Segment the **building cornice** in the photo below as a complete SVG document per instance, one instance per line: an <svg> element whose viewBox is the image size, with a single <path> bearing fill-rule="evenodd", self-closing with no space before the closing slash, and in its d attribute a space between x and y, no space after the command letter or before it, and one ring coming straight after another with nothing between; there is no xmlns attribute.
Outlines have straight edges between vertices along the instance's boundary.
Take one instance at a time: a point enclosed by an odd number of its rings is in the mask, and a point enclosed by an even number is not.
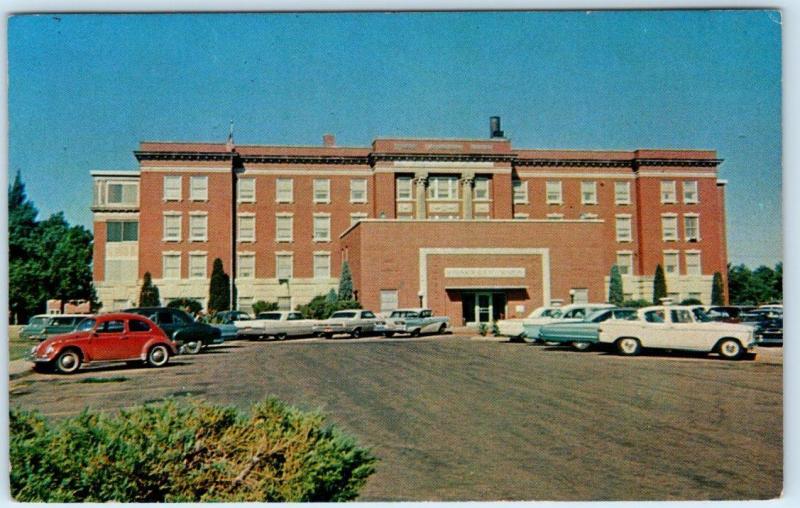
<svg viewBox="0 0 800 508"><path fill-rule="evenodd" d="M134 151L134 154L138 161L166 160L181 161L189 160L202 161L232 161L237 154L234 152L198 152L152 151Z"/></svg>
<svg viewBox="0 0 800 508"><path fill-rule="evenodd" d="M511 153L490 154L480 153L378 153L371 153L368 158L371 165L378 161L448 161L471 162L506 162L513 163L518 155Z"/></svg>
<svg viewBox="0 0 800 508"><path fill-rule="evenodd" d="M722 163L724 159L654 158L612 159L601 159L523 158L525 159L515 158L513 162L517 166L573 167L615 167L622 168L626 167L635 170L643 166L700 167L715 167Z"/></svg>
<svg viewBox="0 0 800 508"><path fill-rule="evenodd" d="M343 165L368 165L369 161L367 156L342 156L320 155L255 155L250 154L239 156L243 163L263 163L286 164L320 164Z"/></svg>

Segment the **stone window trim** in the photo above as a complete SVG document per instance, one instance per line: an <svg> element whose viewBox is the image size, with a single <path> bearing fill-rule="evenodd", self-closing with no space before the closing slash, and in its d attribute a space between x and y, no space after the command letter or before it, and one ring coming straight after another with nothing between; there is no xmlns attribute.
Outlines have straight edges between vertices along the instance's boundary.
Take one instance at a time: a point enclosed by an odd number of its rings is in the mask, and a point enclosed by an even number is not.
<svg viewBox="0 0 800 508"><path fill-rule="evenodd" d="M675 213L661 213L662 231L662 241L667 242L675 242L679 240L678 227L678 215Z"/></svg>
<svg viewBox="0 0 800 508"><path fill-rule="evenodd" d="M318 243L327 243L331 242L331 214L326 212L319 212L313 214L312 225L312 238L313 242ZM317 219L327 219L327 231L325 235L318 236L317 225Z"/></svg>
<svg viewBox="0 0 800 508"><path fill-rule="evenodd" d="M200 279L206 279L208 275L207 270L207 251L188 251L189 261L189 278L197 280ZM203 258L203 275L199 276L194 276L193 271L193 260L199 258Z"/></svg>
<svg viewBox="0 0 800 508"><path fill-rule="evenodd" d="M443 201L452 202L460 200L459 182L459 178L455 176L429 176L427 179L427 202L438 201Z"/></svg>
<svg viewBox="0 0 800 508"><path fill-rule="evenodd" d="M513 219L519 219L524 220L529 218L529 214L528 213L516 212L515 211Z"/></svg>
<svg viewBox="0 0 800 508"><path fill-rule="evenodd" d="M238 212L237 215L237 243L252 243L256 242L256 214L251 212ZM252 237L247 238L243 238L241 232L241 225L242 219L252 219L253 226L252 229Z"/></svg>
<svg viewBox="0 0 800 508"><path fill-rule="evenodd" d="M660 183L660 200L662 204L673 204L677 202L676 189L677 189L675 180L661 180Z"/></svg>
<svg viewBox="0 0 800 508"><path fill-rule="evenodd" d="M313 203L318 204L331 204L331 186L330 179L314 179L312 185L312 199ZM318 197L317 191L324 192L324 197Z"/></svg>
<svg viewBox="0 0 800 508"><path fill-rule="evenodd" d="M618 181L614 183L615 205L631 205L631 186L629 181ZM620 192L620 189L625 189L624 191Z"/></svg>
<svg viewBox="0 0 800 508"><path fill-rule="evenodd" d="M686 275L702 275L702 268L701 251L694 249L684 251L684 261L686 265ZM689 264L690 258L696 259L697 263ZM690 271L690 267L692 267L692 271ZM693 268L696 267L696 270Z"/></svg>
<svg viewBox="0 0 800 508"><path fill-rule="evenodd" d="M275 271L276 279L293 279L294 256L292 251L275 251ZM282 275L279 271L280 265L280 259L286 259L289 258L289 271L288 275L284 273Z"/></svg>
<svg viewBox="0 0 800 508"><path fill-rule="evenodd" d="M364 204L368 203L368 180L365 178L350 178L350 203L357 204ZM362 193L362 197L357 197L358 193Z"/></svg>
<svg viewBox="0 0 800 508"><path fill-rule="evenodd" d="M581 205L598 205L597 185L597 181L591 180L593 181L581 181L580 187L581 195Z"/></svg>
<svg viewBox="0 0 800 508"><path fill-rule="evenodd" d="M398 176L395 181L396 191L396 201L401 202L411 202L415 201L414 190L413 176ZM408 196L401 196L401 190L405 191L407 186Z"/></svg>
<svg viewBox="0 0 800 508"><path fill-rule="evenodd" d="M182 238L182 212L172 211L167 211L163 212L163 220L162 241L167 242L181 242ZM177 229L177 235L168 235L169 229ZM168 220L174 220L177 219L177 227L173 224L167 224Z"/></svg>
<svg viewBox="0 0 800 508"><path fill-rule="evenodd" d="M680 251L673 249L667 249L662 251L662 260L665 276L671 277L680 275ZM674 261L674 265L669 265L667 262L670 257L670 261ZM669 271L669 266L674 266L674 271Z"/></svg>
<svg viewBox="0 0 800 508"><path fill-rule="evenodd" d="M276 178L276 190L275 203L286 203L290 204L294 202L293 195L294 197L294 188L293 184L294 180L291 178Z"/></svg>
<svg viewBox="0 0 800 508"><path fill-rule="evenodd" d="M615 219L616 241L624 243L629 243L633 241L633 223L631 214L616 214ZM627 222L627 231L624 230L620 231L620 221ZM622 232L624 234L619 234Z"/></svg>
<svg viewBox="0 0 800 508"><path fill-rule="evenodd" d="M354 225L359 221L363 219L369 218L369 214L365 212L353 212L355 213L350 213L350 226Z"/></svg>
<svg viewBox="0 0 800 508"><path fill-rule="evenodd" d="M162 251L162 279L167 280L181 280L181 273L182 265L181 260L182 256L180 251ZM167 258L177 258L177 277L167 276Z"/></svg>
<svg viewBox="0 0 800 508"><path fill-rule="evenodd" d="M255 278L256 251L237 251L237 269L236 278L244 280L250 280ZM245 263L241 262L244 258L249 259L248 263L252 262L252 265L246 268L251 269L250 274L242 275L241 268Z"/></svg>
<svg viewBox="0 0 800 508"><path fill-rule="evenodd" d="M479 176L473 179L473 190L472 188L474 202L492 202L492 178ZM485 190L485 197L479 197L478 193L483 191ZM485 185L484 189L480 189L479 187ZM477 182L481 182L480 184Z"/></svg>
<svg viewBox="0 0 800 508"><path fill-rule="evenodd" d="M293 243L293 229L294 223L293 219L294 215L292 212L280 212L275 214L276 219L275 220L276 229L275 230L275 241L279 243ZM279 237L279 227L280 219L289 219L289 233L288 237L284 238Z"/></svg>
<svg viewBox="0 0 800 508"><path fill-rule="evenodd" d="M239 177L237 183L237 203L256 203L256 179L253 177ZM244 195L243 197L244 192L250 194L251 190L252 192L250 196Z"/></svg>
<svg viewBox="0 0 800 508"><path fill-rule="evenodd" d="M190 201L204 202L208 202L208 190L209 180L208 176L190 176L190 187L189 191L190 197L189 196Z"/></svg>
<svg viewBox="0 0 800 508"><path fill-rule="evenodd" d="M318 280L331 279L331 251L314 251L312 256L313 270L313 278ZM317 275L318 268L322 268L316 263L318 258L327 258L327 275L319 277Z"/></svg>
<svg viewBox="0 0 800 508"><path fill-rule="evenodd" d="M682 181L682 195L684 204L699 204L699 190L698 181L694 180L689 181Z"/></svg>
<svg viewBox="0 0 800 508"><path fill-rule="evenodd" d="M564 214L560 213L548 213L546 216L548 220L557 221L563 220L564 218Z"/></svg>
<svg viewBox="0 0 800 508"><path fill-rule="evenodd" d="M546 190L545 194L546 204L551 205L563 205L563 186L561 180L547 180L545 186L546 186Z"/></svg>
<svg viewBox="0 0 800 508"><path fill-rule="evenodd" d="M634 269L633 263L634 259L634 252L631 250L616 250L616 263L620 271L620 275L624 277L631 276L633 275ZM621 258L626 258L626 264L619 263ZM625 269L623 274L623 268Z"/></svg>
<svg viewBox="0 0 800 508"><path fill-rule="evenodd" d="M189 213L189 235L188 242L208 242L208 212L200 211L194 211ZM192 224L192 219L196 217L201 217L205 218L204 236L193 237Z"/></svg>
<svg viewBox="0 0 800 508"><path fill-rule="evenodd" d="M684 226L684 237L685 241L690 242L698 242L701 240L700 227L700 217L698 213L686 213L683 218ZM690 223L693 219L695 223L693 226L696 230L694 235L690 235L690 230L692 225Z"/></svg>
<svg viewBox="0 0 800 508"><path fill-rule="evenodd" d="M162 200L163 202L174 201L182 201L182 175L164 175L163 180L163 187ZM177 182L177 184L168 185L168 181Z"/></svg>
<svg viewBox="0 0 800 508"><path fill-rule="evenodd" d="M512 198L513 204L525 205L529 204L528 180L514 179L512 182Z"/></svg>

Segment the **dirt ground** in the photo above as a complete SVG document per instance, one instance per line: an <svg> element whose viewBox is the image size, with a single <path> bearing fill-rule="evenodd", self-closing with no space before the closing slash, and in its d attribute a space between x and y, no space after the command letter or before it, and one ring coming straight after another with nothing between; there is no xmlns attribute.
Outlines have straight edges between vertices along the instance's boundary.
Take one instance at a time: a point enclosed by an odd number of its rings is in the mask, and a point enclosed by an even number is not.
<svg viewBox="0 0 800 508"><path fill-rule="evenodd" d="M380 460L376 473L368 482L359 500L640 500L761 499L778 497L782 489L782 349L764 350L755 361L729 362L705 355L651 354L629 359L597 351L581 353L568 349L447 336L418 339L305 340L276 343L232 342L195 357L178 357L163 369L112 367L91 368L73 376L34 374L10 381L10 406L38 410L54 417L77 413L86 406L114 409L170 397L200 397L216 403L245 407L271 393L301 408L322 410L335 423L372 448Z"/></svg>

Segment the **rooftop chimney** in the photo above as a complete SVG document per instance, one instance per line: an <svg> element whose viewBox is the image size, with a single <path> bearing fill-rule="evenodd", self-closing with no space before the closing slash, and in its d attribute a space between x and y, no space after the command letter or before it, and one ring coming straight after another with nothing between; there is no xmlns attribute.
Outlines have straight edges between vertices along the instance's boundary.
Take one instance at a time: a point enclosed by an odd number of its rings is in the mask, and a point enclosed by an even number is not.
<svg viewBox="0 0 800 508"><path fill-rule="evenodd" d="M490 119L490 138L504 138L504 133L501 129L500 118L499 116L491 116Z"/></svg>
<svg viewBox="0 0 800 508"><path fill-rule="evenodd" d="M332 134L324 134L323 137L323 145L326 147L334 147L335 145L335 136Z"/></svg>

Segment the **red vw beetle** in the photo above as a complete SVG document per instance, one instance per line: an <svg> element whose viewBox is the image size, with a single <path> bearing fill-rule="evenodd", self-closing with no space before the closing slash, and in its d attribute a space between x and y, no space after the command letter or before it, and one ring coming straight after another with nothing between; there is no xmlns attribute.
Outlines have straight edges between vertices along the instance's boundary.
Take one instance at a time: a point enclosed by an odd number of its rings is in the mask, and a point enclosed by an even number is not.
<svg viewBox="0 0 800 508"><path fill-rule="evenodd" d="M152 367L160 367L167 364L171 355L177 355L177 345L167 337L161 329L150 320L140 315L127 313L111 313L84 319L73 332L49 338L32 349L32 359L35 370L49 370L53 368L62 373L67 374L76 372L82 364L97 362L123 361L131 363L145 362Z"/></svg>

